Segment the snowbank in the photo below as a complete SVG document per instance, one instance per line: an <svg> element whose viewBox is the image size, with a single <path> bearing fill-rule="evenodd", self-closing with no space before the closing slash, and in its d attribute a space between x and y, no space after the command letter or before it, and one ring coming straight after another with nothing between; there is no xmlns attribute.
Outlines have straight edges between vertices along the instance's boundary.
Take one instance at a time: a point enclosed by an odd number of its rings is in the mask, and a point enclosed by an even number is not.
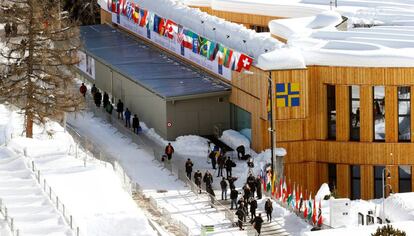
<svg viewBox="0 0 414 236"><path fill-rule="evenodd" d="M386 199L384 205L386 218L387 218L392 221L390 222L403 221L414 221L414 192L409 192L411 193L399 193L393 194L387 198Z"/></svg>
<svg viewBox="0 0 414 236"><path fill-rule="evenodd" d="M323 200L326 195L331 195L330 188L329 190L329 185L327 183L323 183L319 189L316 195L315 196L316 201Z"/></svg>
<svg viewBox="0 0 414 236"><path fill-rule="evenodd" d="M250 149L250 142L245 136L238 132L230 129L231 130L225 130L220 138L219 137L220 141L221 141L226 144L234 150L236 150L237 147L243 145L247 150Z"/></svg>

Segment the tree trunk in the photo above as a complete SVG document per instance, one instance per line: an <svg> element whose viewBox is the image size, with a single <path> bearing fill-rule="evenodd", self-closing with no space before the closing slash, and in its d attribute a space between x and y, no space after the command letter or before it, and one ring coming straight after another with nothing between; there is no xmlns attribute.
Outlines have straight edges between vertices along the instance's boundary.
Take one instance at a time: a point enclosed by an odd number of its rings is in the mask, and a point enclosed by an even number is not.
<svg viewBox="0 0 414 236"><path fill-rule="evenodd" d="M33 138L33 114L30 112L28 111L27 110L25 115L26 117L26 137L29 138Z"/></svg>

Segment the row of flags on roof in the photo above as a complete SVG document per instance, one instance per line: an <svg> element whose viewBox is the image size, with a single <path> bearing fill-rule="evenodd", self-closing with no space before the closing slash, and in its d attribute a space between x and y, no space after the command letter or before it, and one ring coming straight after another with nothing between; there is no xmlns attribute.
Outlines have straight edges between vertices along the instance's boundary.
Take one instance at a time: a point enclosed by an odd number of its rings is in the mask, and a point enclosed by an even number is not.
<svg viewBox="0 0 414 236"><path fill-rule="evenodd" d="M286 178L281 178L278 183L277 179L275 174L272 178L271 169L262 169L260 173L261 178L264 191L270 193L273 198L281 203L287 208L297 212L298 214L302 214L304 218L313 223L313 225L322 226L323 222L322 213L322 209L321 200L317 203L315 197L313 200L311 192L307 198L307 189L303 194L303 189L300 185L293 184L293 189L290 180L287 184Z"/></svg>
<svg viewBox="0 0 414 236"><path fill-rule="evenodd" d="M202 36L183 26L173 21L173 20L164 18L139 6L132 1L126 0L108 0L108 8L111 12L124 15L131 21L141 27L145 27L149 30L151 30L172 40L176 40L181 46L190 50L194 53L201 55L209 60L213 61L217 59L219 65L223 66L232 70L239 72L243 70L249 70L253 62L253 58L245 54L236 51Z"/></svg>

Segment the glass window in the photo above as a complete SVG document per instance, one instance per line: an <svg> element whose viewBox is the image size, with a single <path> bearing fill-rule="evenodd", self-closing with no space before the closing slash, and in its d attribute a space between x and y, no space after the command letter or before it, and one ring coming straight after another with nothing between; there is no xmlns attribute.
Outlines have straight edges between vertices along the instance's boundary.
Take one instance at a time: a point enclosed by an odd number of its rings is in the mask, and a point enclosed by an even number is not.
<svg viewBox="0 0 414 236"><path fill-rule="evenodd" d="M358 165L352 165L350 166L351 172L351 200L360 199L361 197L361 187L360 166Z"/></svg>
<svg viewBox="0 0 414 236"><path fill-rule="evenodd" d="M336 138L336 105L335 90L335 86L331 85L327 85L327 99L328 125L328 139L335 140Z"/></svg>
<svg viewBox="0 0 414 236"><path fill-rule="evenodd" d="M358 86L351 86L350 89L350 139L354 141L359 141L360 139L360 87Z"/></svg>
<svg viewBox="0 0 414 236"><path fill-rule="evenodd" d="M231 128L239 132L246 137L251 141L251 114L243 109L233 104L231 104Z"/></svg>
<svg viewBox="0 0 414 236"><path fill-rule="evenodd" d="M257 33L264 32L268 32L270 31L268 27L267 26L251 25L251 29L255 30Z"/></svg>
<svg viewBox="0 0 414 236"><path fill-rule="evenodd" d="M374 198L378 199L383 197L383 192L382 187L383 189L382 182L382 177L384 166L374 166Z"/></svg>
<svg viewBox="0 0 414 236"><path fill-rule="evenodd" d="M374 98L373 99L374 102L373 106L374 128L374 140L377 141L385 141L385 87L383 86L374 86L373 91Z"/></svg>
<svg viewBox="0 0 414 236"><path fill-rule="evenodd" d="M408 142L411 141L411 135L410 108L410 87L398 87L398 133L399 141L404 141Z"/></svg>
<svg viewBox="0 0 414 236"><path fill-rule="evenodd" d="M399 192L401 193L406 192L410 192L412 191L411 170L411 166L399 166Z"/></svg>
<svg viewBox="0 0 414 236"><path fill-rule="evenodd" d="M330 191L333 192L336 190L336 182L337 178L336 169L336 164L328 164L328 180Z"/></svg>

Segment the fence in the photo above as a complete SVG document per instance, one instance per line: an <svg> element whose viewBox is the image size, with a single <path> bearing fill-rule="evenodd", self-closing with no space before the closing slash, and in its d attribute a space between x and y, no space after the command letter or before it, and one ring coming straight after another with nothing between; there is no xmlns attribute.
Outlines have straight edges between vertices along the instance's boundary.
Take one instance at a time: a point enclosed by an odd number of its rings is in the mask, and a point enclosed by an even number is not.
<svg viewBox="0 0 414 236"><path fill-rule="evenodd" d="M10 229L11 235L14 236L19 236L20 232L20 230L16 227L14 222L14 218L9 215L8 213L8 209L6 205L4 204L2 199L0 199L0 213L4 216L4 220L5 220Z"/></svg>

